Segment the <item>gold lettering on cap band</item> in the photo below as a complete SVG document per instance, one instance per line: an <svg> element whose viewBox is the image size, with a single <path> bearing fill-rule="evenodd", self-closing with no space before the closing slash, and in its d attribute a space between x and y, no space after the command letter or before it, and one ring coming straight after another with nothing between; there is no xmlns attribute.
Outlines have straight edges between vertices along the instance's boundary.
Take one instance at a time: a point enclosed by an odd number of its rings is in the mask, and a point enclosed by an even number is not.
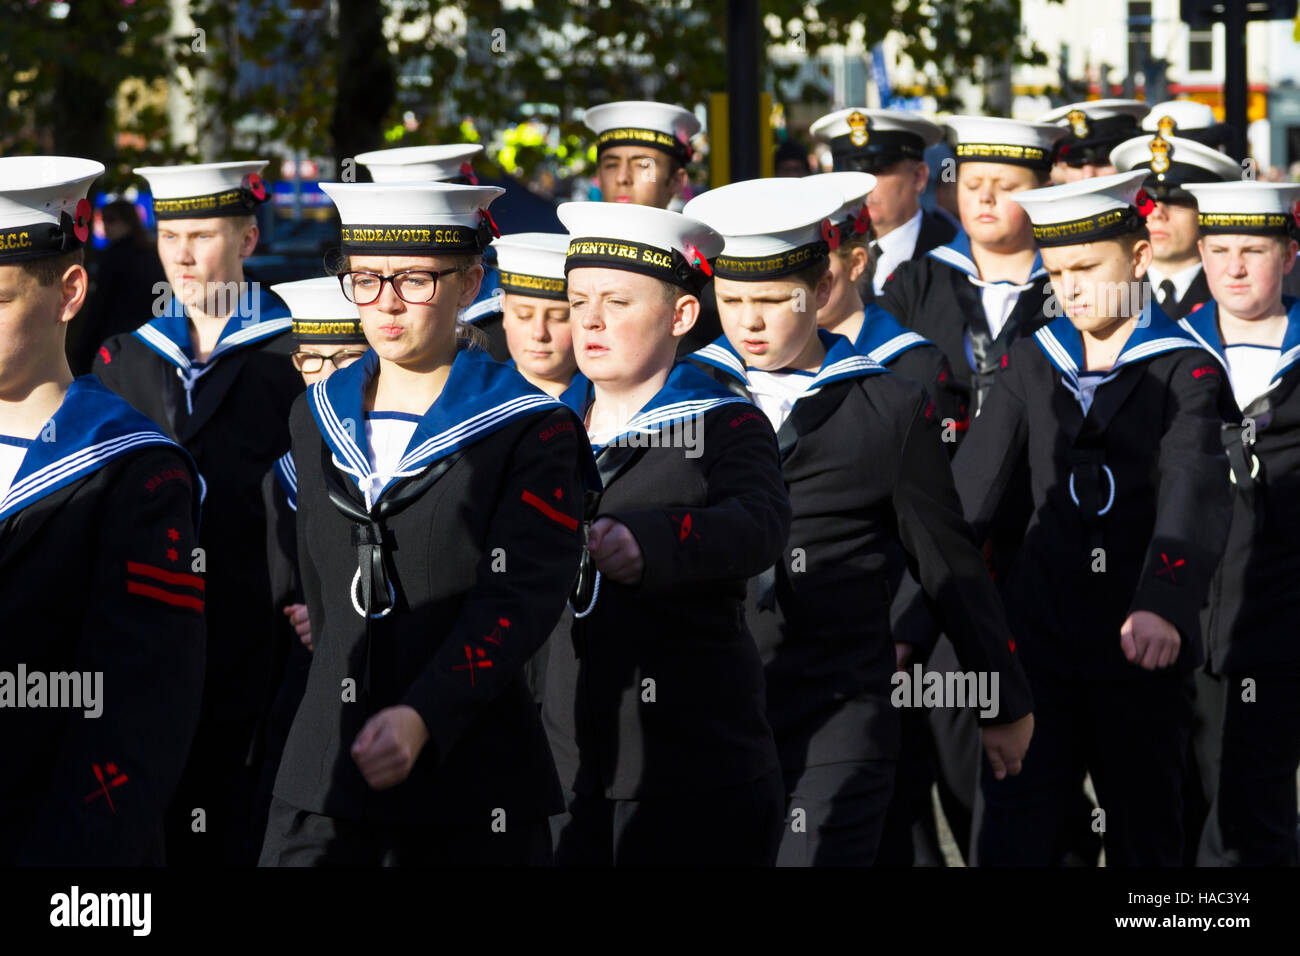
<svg viewBox="0 0 1300 956"><path fill-rule="evenodd" d="M1230 231L1236 228L1251 229L1268 229L1285 231L1291 217L1284 213L1201 213L1198 217L1200 228L1205 229L1215 229L1223 231Z"/></svg>
<svg viewBox="0 0 1300 956"><path fill-rule="evenodd" d="M499 283L502 288L511 291L530 292L543 295L549 294L564 297L566 293L566 279L511 272L499 270Z"/></svg>
<svg viewBox="0 0 1300 956"><path fill-rule="evenodd" d="M1032 162L1045 162L1047 157L1047 152L1039 147L1009 144L963 143L955 147L956 156L960 158L981 158L986 157L996 159L1018 160Z"/></svg>
<svg viewBox="0 0 1300 956"><path fill-rule="evenodd" d="M0 231L0 251L31 249L33 245L31 234L27 229L15 229L6 231Z"/></svg>
<svg viewBox="0 0 1300 956"><path fill-rule="evenodd" d="M339 319L337 320L293 320L291 332L294 335L363 335L359 320Z"/></svg>
<svg viewBox="0 0 1300 956"><path fill-rule="evenodd" d="M340 226L340 238L343 245L354 251L395 251L480 252L481 248L479 244L480 232L478 228L463 225L443 226L409 226L361 225L354 224Z"/></svg>
<svg viewBox="0 0 1300 956"><path fill-rule="evenodd" d="M757 280L787 275L801 270L829 254L828 244L820 240L779 254L758 258L741 258L719 255L713 262L713 269L716 277L740 280Z"/></svg>

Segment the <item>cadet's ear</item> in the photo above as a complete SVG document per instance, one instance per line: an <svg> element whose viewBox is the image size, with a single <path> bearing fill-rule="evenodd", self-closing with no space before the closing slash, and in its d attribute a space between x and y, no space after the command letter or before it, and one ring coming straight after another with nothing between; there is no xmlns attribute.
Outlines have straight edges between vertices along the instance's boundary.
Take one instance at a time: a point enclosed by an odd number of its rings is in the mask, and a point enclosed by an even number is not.
<svg viewBox="0 0 1300 956"><path fill-rule="evenodd" d="M847 264L849 280L856 282L867 270L869 263L869 252L865 246L857 245L850 250Z"/></svg>
<svg viewBox="0 0 1300 956"><path fill-rule="evenodd" d="M1294 239L1289 239L1283 245L1283 249L1284 261L1282 271L1284 275L1289 274L1294 268L1297 256L1300 252L1300 242Z"/></svg>
<svg viewBox="0 0 1300 956"><path fill-rule="evenodd" d="M828 269L819 278L813 290L816 307L820 312L828 304L833 284L833 277Z"/></svg>
<svg viewBox="0 0 1300 956"><path fill-rule="evenodd" d="M679 338L683 336L692 329L698 319L701 307L699 299L695 296L688 293L683 293L675 300L671 332L674 337Z"/></svg>
<svg viewBox="0 0 1300 956"><path fill-rule="evenodd" d="M67 269L63 275L61 282L61 304L60 321L65 324L71 321L79 311L84 303L88 289L88 272L81 264L74 264Z"/></svg>
<svg viewBox="0 0 1300 956"><path fill-rule="evenodd" d="M1151 264L1153 257L1153 252L1151 244L1148 239L1139 239L1134 242L1131 255L1135 278L1140 279L1145 276Z"/></svg>
<svg viewBox="0 0 1300 956"><path fill-rule="evenodd" d="M458 306L462 309L466 308L473 303L478 294L484 274L484 267L480 264L476 264L467 268L457 276L460 280L460 294L458 298Z"/></svg>
<svg viewBox="0 0 1300 956"><path fill-rule="evenodd" d="M929 179L929 165L923 160L917 162L914 168L914 174L913 187L918 195L924 193Z"/></svg>
<svg viewBox="0 0 1300 956"><path fill-rule="evenodd" d="M679 196L683 193L688 181L688 176L685 167L678 166L671 176L669 182L669 197L675 197Z"/></svg>
<svg viewBox="0 0 1300 956"><path fill-rule="evenodd" d="M239 254L241 259L245 259L251 256L255 250L260 236L260 229L254 221L245 228L240 239L240 245Z"/></svg>

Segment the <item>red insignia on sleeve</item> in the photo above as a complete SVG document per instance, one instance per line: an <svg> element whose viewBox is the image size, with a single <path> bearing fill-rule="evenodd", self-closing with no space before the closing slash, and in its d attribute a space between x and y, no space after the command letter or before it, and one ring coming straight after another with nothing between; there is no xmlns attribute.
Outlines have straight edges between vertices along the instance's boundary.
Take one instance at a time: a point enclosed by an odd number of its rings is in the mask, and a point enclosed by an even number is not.
<svg viewBox="0 0 1300 956"><path fill-rule="evenodd" d="M1015 650L1016 644L1014 640L1010 640L1008 641L1010 652L1014 654Z"/></svg>
<svg viewBox="0 0 1300 956"><path fill-rule="evenodd" d="M510 625L508 618L498 618L496 626L488 634L484 636L484 640L490 643L500 646L505 633L509 629Z"/></svg>
<svg viewBox="0 0 1300 956"><path fill-rule="evenodd" d="M1194 369L1192 373L1193 377L1198 379L1208 374L1218 375L1219 373L1217 368L1212 365L1206 365Z"/></svg>
<svg viewBox="0 0 1300 956"><path fill-rule="evenodd" d="M1009 367L1009 355L1004 355L1001 360L1001 368L1005 369Z"/></svg>
<svg viewBox="0 0 1300 956"><path fill-rule="evenodd" d="M467 663L452 666L453 671L468 670L472 687L475 683L474 672L476 668L481 669L490 668L494 665L482 648L475 649L468 645L464 645L464 650Z"/></svg>
<svg viewBox="0 0 1300 956"><path fill-rule="evenodd" d="M112 360L111 354L109 352L106 347L101 346L99 349L99 354L105 364L110 364Z"/></svg>
<svg viewBox="0 0 1300 956"><path fill-rule="evenodd" d="M546 517L570 530L576 530L578 526L578 519L557 510L532 492L524 490L521 496L521 500L534 508Z"/></svg>
<svg viewBox="0 0 1300 956"><path fill-rule="evenodd" d="M697 540L700 540L700 535L692 530L692 517L689 512L680 518L674 515L670 515L671 520L678 525L679 543L684 543L688 537L693 537Z"/></svg>
<svg viewBox="0 0 1300 956"><path fill-rule="evenodd" d="M175 607L187 608L202 613L204 609L204 600L191 592L204 593L204 580L196 575L173 571L140 562L128 561L126 566L128 578L126 588L129 593Z"/></svg>
<svg viewBox="0 0 1300 956"><path fill-rule="evenodd" d="M729 427L734 429L748 421L762 417L760 412L754 411L748 411L732 419L729 423Z"/></svg>
<svg viewBox="0 0 1300 956"><path fill-rule="evenodd" d="M1171 563L1165 553L1160 554L1164 567L1156 570L1156 576L1160 576L1166 573L1168 573L1172 582L1176 583L1175 569L1186 564L1185 560L1180 558Z"/></svg>
<svg viewBox="0 0 1300 956"><path fill-rule="evenodd" d="M115 808L109 790L115 789L128 782L128 776L124 774L119 774L117 764L110 762L103 768L98 764L92 764L92 771L100 786L84 798L85 802L89 803L101 796L105 797L111 813L115 813ZM109 778L104 777L106 771Z"/></svg>

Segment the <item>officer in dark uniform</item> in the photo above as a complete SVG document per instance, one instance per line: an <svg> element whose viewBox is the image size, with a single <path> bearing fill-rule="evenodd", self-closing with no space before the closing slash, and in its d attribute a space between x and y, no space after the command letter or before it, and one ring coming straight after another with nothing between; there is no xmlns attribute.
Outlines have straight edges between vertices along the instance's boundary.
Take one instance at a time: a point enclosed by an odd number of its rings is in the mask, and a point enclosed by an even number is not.
<svg viewBox="0 0 1300 956"><path fill-rule="evenodd" d="M284 744L304 691L311 658L310 621L299 570L297 543L297 473L291 452L284 453L262 481L262 497L267 516L267 551L271 593L270 611L276 636L271 685L257 737L257 750L251 763L258 771L252 826L256 837L253 856L260 850L275 778ZM369 348L360 325L357 307L344 296L336 276L323 277L273 285L272 291L286 303L293 319L292 334L296 347L290 358L308 387L359 360Z"/></svg>
<svg viewBox="0 0 1300 956"><path fill-rule="evenodd" d="M457 317L478 291L481 252L494 233L487 207L502 189L427 182L323 185L341 211L344 292L357 305L371 350L361 360L313 386L294 407L290 421L297 478L298 552L314 647L307 685L281 758L261 859L262 865L547 864L552 856L547 818L563 806L546 736L523 676L523 665L546 638L562 610L578 564L584 476L594 482L588 447L572 412L463 339Z"/></svg>
<svg viewBox="0 0 1300 956"><path fill-rule="evenodd" d="M1223 441L1232 469L1232 519L1225 552L1204 617L1211 672L1223 675L1222 749L1214 807L1202 837L1198 862L1203 865L1297 865L1296 771L1300 761L1300 654L1293 626L1300 604L1295 582L1300 575L1300 551L1295 532L1300 520L1300 301L1281 295L1281 277L1294 268L1300 228L1300 185L1237 182L1188 186L1200 205L1201 254L1214 300L1179 323L1215 355L1233 387L1235 409L1223 426Z"/></svg>
<svg viewBox="0 0 1300 956"><path fill-rule="evenodd" d="M792 512L792 530L782 559L751 582L746 614L765 663L768 717L775 733L790 806L778 863L786 865L872 865L891 796L899 744L899 715L890 690L896 662L889 624L894 556L902 553L922 581L972 673L999 674L999 684L985 699L990 757L999 773L1017 773L1033 727L1027 683L1010 649L1013 642L982 556L960 512L933 403L919 383L891 374L843 337L818 330L818 310L829 298L832 282L827 261L839 239L840 191L817 179L756 180L724 186L692 201L685 210L723 233L727 245L712 263L725 336L693 356L761 409L777 431Z"/></svg>
<svg viewBox="0 0 1300 956"><path fill-rule="evenodd" d="M0 637L0 705L6 749L5 772L0 783L0 865L131 866L162 863L162 818L184 766L196 724L204 675L204 576L190 570L198 520L198 477L189 455L152 422L88 375L73 379L65 355L66 328L85 300L89 280L81 261L91 222L88 187L105 169L100 163L68 156L0 158L0 407L0 605L5 611Z"/></svg>
<svg viewBox="0 0 1300 956"><path fill-rule="evenodd" d="M355 160L367 169L375 183L404 182L443 182L465 185L478 185L479 181L472 164L484 148L479 144L445 144L424 146L398 147L359 154ZM460 313L461 321L472 325L486 336L486 348L495 360L506 361L509 356L501 326L502 322L498 276L494 250L490 245L483 254L484 277L475 300Z"/></svg>
<svg viewBox="0 0 1300 956"><path fill-rule="evenodd" d="M1227 385L1210 355L1150 302L1138 312L1108 292L1140 283L1150 256L1143 218L1153 204L1140 190L1144 170L1016 193L1013 198L1026 209L1065 314L1015 346L952 465L967 517L981 538L995 525L1016 472L1028 474L1034 511L1001 589L1034 698L1036 733L1021 776L1001 780L982 774L984 809L975 842L977 864L1056 864L1084 772L1090 772L1099 796L1092 827L1103 834L1108 866L1178 866L1183 856L1181 799L1191 718L1192 670L1201 660L1199 613L1221 553L1228 523L1227 465L1218 434Z"/></svg>
<svg viewBox="0 0 1300 956"><path fill-rule="evenodd" d="M1169 134L1162 130L1153 135L1143 135L1123 142L1111 152L1112 162L1120 172L1144 168L1150 173L1143 187L1157 205L1147 220L1152 236L1153 261L1147 277L1151 291L1163 311L1176 321L1209 301L1210 296L1197 247L1198 232L1196 201L1183 186L1191 183L1226 182L1240 179L1241 169L1231 157L1193 140ZM1170 120L1165 129L1173 129Z"/></svg>
<svg viewBox="0 0 1300 956"><path fill-rule="evenodd" d="M543 715L566 793L566 810L552 821L559 865L771 865L780 839L784 792L773 736L764 714L763 667L743 615L746 580L779 560L789 528L790 511L771 427L761 413L689 362L673 364L679 341L699 313L698 294L723 243L714 230L678 213L646 207L569 202L558 211L572 238L566 262L575 354L594 390L584 414L605 489L588 504L587 548L568 619L551 638Z"/></svg>
<svg viewBox="0 0 1300 956"><path fill-rule="evenodd" d="M1117 172L1110 159L1110 152L1122 142L1139 134L1139 123L1149 112L1149 105L1138 100L1115 99L1100 99L1063 105L1046 113L1036 119L1037 124L1052 124L1062 129L1063 135L1055 144L1054 161L1051 172L1053 182L1058 184Z"/></svg>
<svg viewBox="0 0 1300 956"><path fill-rule="evenodd" d="M268 194L259 174L263 161L136 169L150 183L157 218L159 250L170 286L158 296L154 318L131 334L113 337L99 351L94 370L106 385L159 424L192 454L200 472L204 516L195 567L207 567L208 654L202 716L186 770L168 818L168 862L181 865L250 864L248 818L253 781L248 762L260 708L270 690L274 636L265 609L270 601L264 543L265 519L259 491L262 478L288 447L287 411L303 384L288 361L290 320L283 304L268 291L244 282L242 262L256 247L258 230L252 213Z"/></svg>
<svg viewBox="0 0 1300 956"><path fill-rule="evenodd" d="M869 264L858 282L862 300L870 304L882 293L884 285L901 263L919 259L934 248L952 241L958 230L942 215L922 209L920 199L929 179L929 168L923 157L925 149L939 142L943 136L940 126L916 114L890 110L849 107L824 116L812 124L810 132L831 145L833 171L869 172L878 180L866 203L873 234L868 244Z"/></svg>

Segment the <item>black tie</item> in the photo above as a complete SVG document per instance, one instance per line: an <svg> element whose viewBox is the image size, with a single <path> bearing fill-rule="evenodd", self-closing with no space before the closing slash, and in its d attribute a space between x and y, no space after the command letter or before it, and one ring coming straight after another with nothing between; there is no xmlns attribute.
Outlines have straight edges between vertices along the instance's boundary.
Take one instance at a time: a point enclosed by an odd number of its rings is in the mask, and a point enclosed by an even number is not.
<svg viewBox="0 0 1300 956"><path fill-rule="evenodd" d="M1164 309L1176 303L1176 289L1174 283L1169 279L1163 279L1159 285L1159 298L1160 304Z"/></svg>
<svg viewBox="0 0 1300 956"><path fill-rule="evenodd" d="M870 259L868 273L870 283L874 284L874 277L882 254L882 250L877 241L872 241L869 246Z"/></svg>

